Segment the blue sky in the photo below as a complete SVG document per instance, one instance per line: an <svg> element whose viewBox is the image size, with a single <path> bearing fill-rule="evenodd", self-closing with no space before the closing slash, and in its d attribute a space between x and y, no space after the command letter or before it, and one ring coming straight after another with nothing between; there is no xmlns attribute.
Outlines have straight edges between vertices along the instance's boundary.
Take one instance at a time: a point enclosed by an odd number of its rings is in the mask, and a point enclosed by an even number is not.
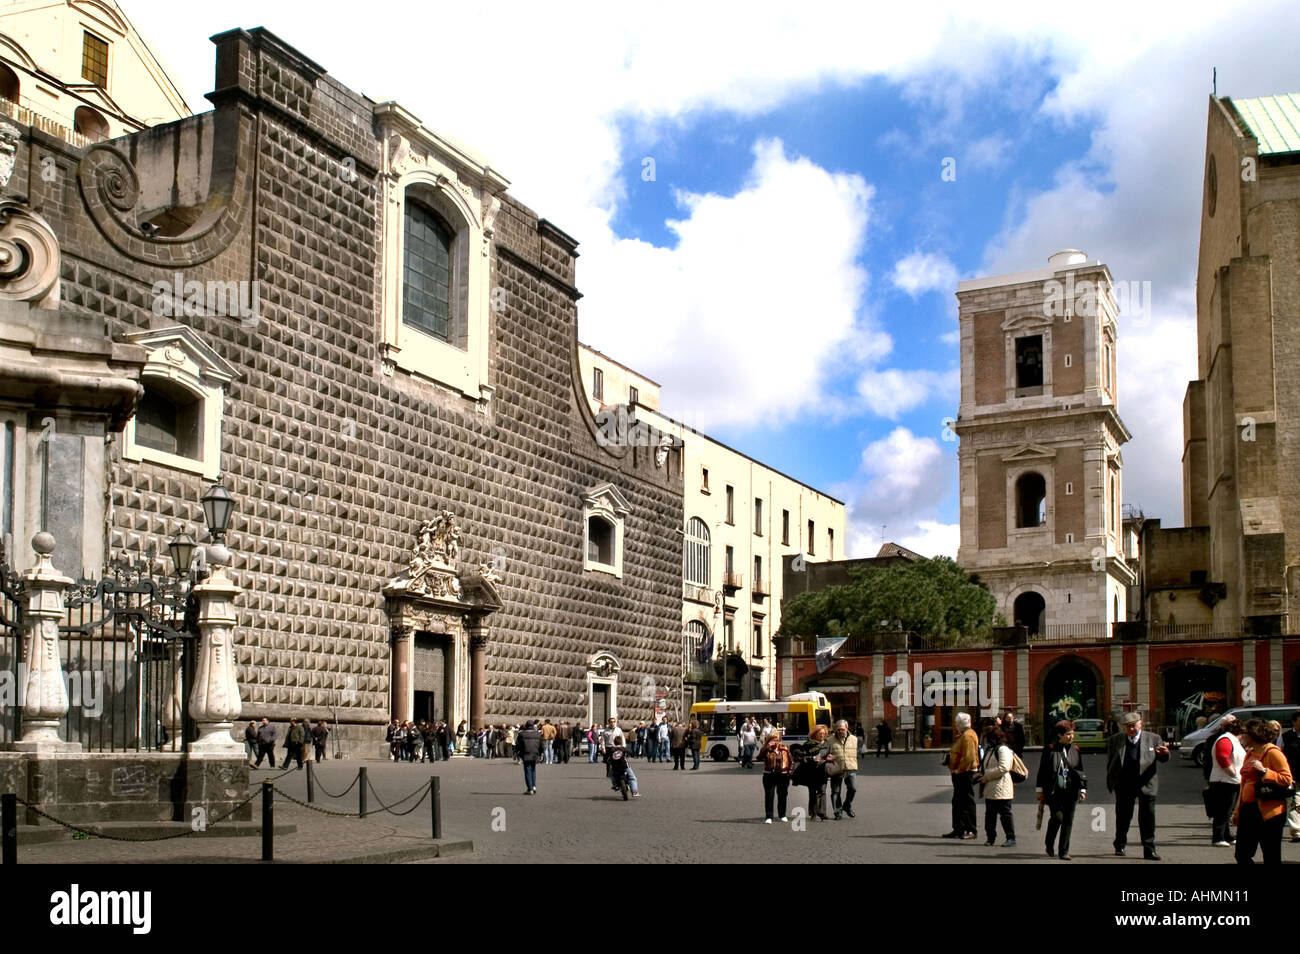
<svg viewBox="0 0 1300 954"><path fill-rule="evenodd" d="M266 26L352 87L379 101L395 99L437 131L468 146L512 181L511 194L580 240L581 339L662 383L665 411L849 503L849 555L874 553L881 534L927 553L956 553L957 535L956 443L944 439L943 418L955 415L958 398L955 291L959 279L1038 268L1059 248L1076 247L1108 263L1117 281L1150 282L1151 299L1119 320L1119 410L1135 439L1125 447L1125 499L1172 526L1181 524L1181 401L1187 380L1195 376L1194 281L1211 68L1219 67L1219 94L1242 97L1300 90L1294 47L1300 16L1287 2L1253 4L1248 19L1213 5L1090 3L1086 19L1066 8L1030 3L891 8L854 4L793 10L789 5L569 5L563 18L545 5L387 5L382 20L365 18L353 4L229 1L213 8L127 0L122 5L197 112L212 81L212 34L238 26ZM946 158L956 165L952 182L942 178Z"/></svg>

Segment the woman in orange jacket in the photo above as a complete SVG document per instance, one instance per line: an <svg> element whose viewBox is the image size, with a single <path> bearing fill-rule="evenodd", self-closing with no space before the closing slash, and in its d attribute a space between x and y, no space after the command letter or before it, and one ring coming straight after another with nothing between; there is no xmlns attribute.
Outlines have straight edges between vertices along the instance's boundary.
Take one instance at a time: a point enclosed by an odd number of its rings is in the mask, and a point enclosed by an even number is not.
<svg viewBox="0 0 1300 954"><path fill-rule="evenodd" d="M1253 864L1257 846L1266 864L1280 864L1281 841L1291 789L1294 782L1288 763L1281 750L1274 743L1278 733L1266 720L1250 720L1245 726L1241 741L1249 745L1241 771L1241 795L1234 820L1238 826L1236 850L1236 859L1239 864ZM1274 786L1276 790L1265 792L1260 790Z"/></svg>

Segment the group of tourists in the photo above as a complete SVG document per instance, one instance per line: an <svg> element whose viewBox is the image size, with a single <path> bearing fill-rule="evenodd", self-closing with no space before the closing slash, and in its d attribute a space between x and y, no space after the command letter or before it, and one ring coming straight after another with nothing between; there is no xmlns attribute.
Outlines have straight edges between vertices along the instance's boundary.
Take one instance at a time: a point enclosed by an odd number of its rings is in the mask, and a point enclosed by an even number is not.
<svg viewBox="0 0 1300 954"><path fill-rule="evenodd" d="M386 728L386 741L389 745L391 760L401 762L433 762L450 759L456 750L458 735L447 722L422 720L416 722L393 719ZM463 724L459 735L463 744Z"/></svg>
<svg viewBox="0 0 1300 954"><path fill-rule="evenodd" d="M307 719L290 718L284 745L285 751L282 769L287 769L291 761L296 761L299 770L303 769L305 762L325 760L326 756L326 742L331 731L326 720L318 720L315 726L311 726ZM275 768L276 759L274 750L278 739L278 728L263 717L260 721L251 720L245 730L244 738L249 767L260 768L265 757L268 768Z"/></svg>
<svg viewBox="0 0 1300 954"><path fill-rule="evenodd" d="M852 804L857 791L856 778L858 767L858 737L850 732L847 720L839 720L832 735L824 725L814 726L806 741L791 748L782 741L783 733L780 728L765 723L760 753L763 765L764 824L772 824L777 816L782 823L788 822L788 792L791 784L808 788L808 818L826 821L826 787L829 780L831 809L835 820L856 817Z"/></svg>
<svg viewBox="0 0 1300 954"><path fill-rule="evenodd" d="M1293 785L1300 766L1300 712L1296 712L1293 728L1284 733L1277 722L1259 719L1241 723L1227 716L1210 745L1204 797L1213 846L1235 846L1236 862L1250 865L1258 852L1265 863L1279 864L1283 830L1290 829L1292 841L1300 842L1300 802ZM987 720L977 734L966 712L955 717L959 734L945 758L953 786L951 829L942 838L976 840L976 791L985 801L984 832L987 846L996 846L999 823L1005 836L1004 847L1017 846L1013 808L1015 786L1029 777L1022 759L1023 731L1015 733L1015 721ZM1136 807L1144 860L1160 861L1155 841L1158 765L1169 760L1170 748L1158 734L1144 730L1140 713L1126 711L1107 740L1106 787L1114 797L1114 854L1126 857L1128 836ZM1046 815L1045 854L1069 862L1071 834L1077 805L1087 799L1088 779L1072 722L1062 721L1055 726L1055 741L1044 746L1035 778L1038 826Z"/></svg>

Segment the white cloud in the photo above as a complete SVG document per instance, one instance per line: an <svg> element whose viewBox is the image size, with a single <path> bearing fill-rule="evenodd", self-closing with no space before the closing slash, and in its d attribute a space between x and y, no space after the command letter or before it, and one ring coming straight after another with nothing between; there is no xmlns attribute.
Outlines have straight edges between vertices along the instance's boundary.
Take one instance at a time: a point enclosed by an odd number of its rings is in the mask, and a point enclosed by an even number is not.
<svg viewBox="0 0 1300 954"><path fill-rule="evenodd" d="M1002 167L1008 160L1007 152L1013 147L1012 141L1004 136L995 134L981 138L971 143L967 148L964 155L967 164L976 169L994 169Z"/></svg>
<svg viewBox="0 0 1300 954"><path fill-rule="evenodd" d="M955 368L945 373L921 369L905 371L897 369L869 370L858 376L857 393L864 399L867 409L874 415L892 420L930 400L939 397L947 398L949 403L956 404L959 398L959 371Z"/></svg>
<svg viewBox="0 0 1300 954"><path fill-rule="evenodd" d="M928 291L955 294L959 271L946 255L915 251L898 261L895 265L892 276L893 285L915 299Z"/></svg>
<svg viewBox="0 0 1300 954"><path fill-rule="evenodd" d="M663 385L663 404L668 414L690 407L694 425L703 428L778 423L806 412L830 412L823 384L828 369L841 359L840 350L863 333L876 342L870 351L887 350L887 343L858 316L868 277L857 261L866 236L872 188L858 176L831 173L804 158L788 156L779 139L755 143L753 164L743 188L733 196L682 193L676 198L685 215L667 224L678 240L672 249L626 239L588 251L582 315L584 340L606 353L623 356ZM798 209L799 230L787 231L783 211Z"/></svg>
<svg viewBox="0 0 1300 954"><path fill-rule="evenodd" d="M934 521L923 520L918 522L916 532L897 538L893 541L926 557L947 556L955 559L960 545L960 525L955 523L951 524Z"/></svg>
<svg viewBox="0 0 1300 954"><path fill-rule="evenodd" d="M932 557L925 549L942 538L937 510L950 493L955 479L955 461L943 451L939 442L930 437L918 437L905 427L897 427L886 436L869 444L861 453L859 471L852 480L833 489L837 496L846 501L850 557L873 556L879 548L883 524L884 539L916 549L909 541L923 544L919 552Z"/></svg>

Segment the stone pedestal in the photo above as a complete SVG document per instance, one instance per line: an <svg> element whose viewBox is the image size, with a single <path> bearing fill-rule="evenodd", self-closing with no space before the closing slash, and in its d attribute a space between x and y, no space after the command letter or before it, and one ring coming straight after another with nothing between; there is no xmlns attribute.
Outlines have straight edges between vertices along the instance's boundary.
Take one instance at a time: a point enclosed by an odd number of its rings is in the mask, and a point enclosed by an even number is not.
<svg viewBox="0 0 1300 954"><path fill-rule="evenodd" d="M234 740L231 732L242 708L235 670L233 640L236 617L234 601L241 591L225 574L230 561L230 552L218 543L207 549L207 563L212 569L210 579L194 588L199 604L200 643L194 685L189 702L189 715L198 726L199 738L190 744L191 753L209 755L237 755L243 759L245 750L243 742Z"/></svg>
<svg viewBox="0 0 1300 954"><path fill-rule="evenodd" d="M14 751L50 754L81 752L81 745L62 741L58 734L59 721L68 713L69 702L61 664L58 642L58 627L64 616L64 591L73 581L59 573L52 564L51 555L55 547L54 537L42 531L33 537L32 546L37 556L37 564L23 574L28 628L25 638L25 659L27 668L22 723L22 739L11 746Z"/></svg>

